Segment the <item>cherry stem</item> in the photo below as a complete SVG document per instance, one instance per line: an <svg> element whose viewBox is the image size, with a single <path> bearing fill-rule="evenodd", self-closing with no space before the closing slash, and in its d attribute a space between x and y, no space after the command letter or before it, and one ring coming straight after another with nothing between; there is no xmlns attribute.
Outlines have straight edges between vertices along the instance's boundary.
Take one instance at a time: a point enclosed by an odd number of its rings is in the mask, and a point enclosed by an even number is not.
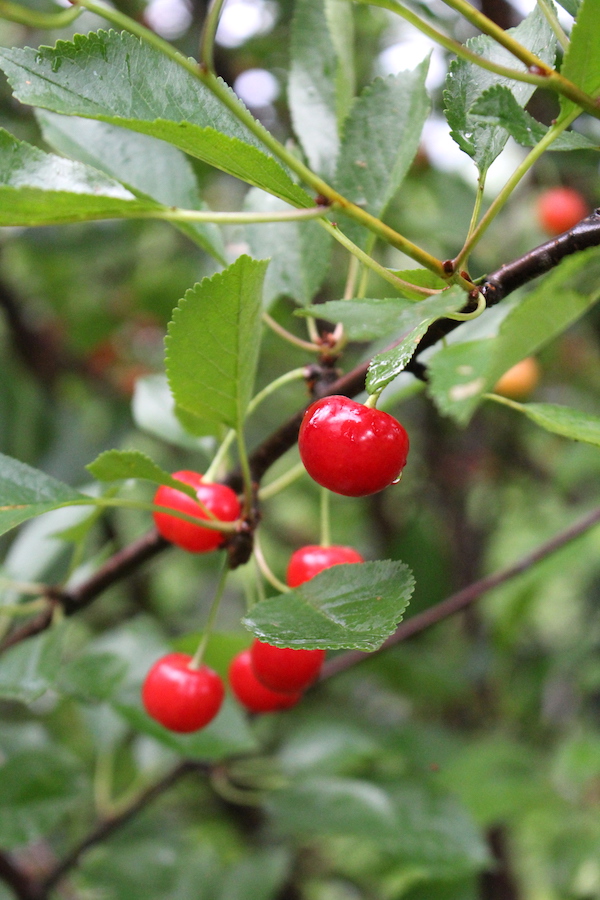
<svg viewBox="0 0 600 900"><path fill-rule="evenodd" d="M227 562L227 556L225 555L223 564L214 597L208 615L205 628L197 649L188 667L191 669L199 669L202 664L206 648L211 635L225 587L229 569Z"/></svg>
<svg viewBox="0 0 600 900"><path fill-rule="evenodd" d="M286 472L258 491L258 496L261 501L269 499L293 483L307 473L302 462L298 462Z"/></svg>
<svg viewBox="0 0 600 900"><path fill-rule="evenodd" d="M330 504L330 491L321 486L320 505L320 545L323 547L329 547L331 544L331 527Z"/></svg>
<svg viewBox="0 0 600 900"><path fill-rule="evenodd" d="M381 392L381 391L376 393L370 394L364 404L367 408L374 409L376 408Z"/></svg>
<svg viewBox="0 0 600 900"><path fill-rule="evenodd" d="M281 593L286 593L290 591L290 588L276 577L270 568L264 556L260 542L257 533L255 533L253 550L255 559L259 569L264 578L277 590Z"/></svg>
<svg viewBox="0 0 600 900"><path fill-rule="evenodd" d="M317 353L321 351L321 347L314 343L304 340L290 332L282 326L266 312L262 312L262 316L263 320L271 330L290 343L303 349L309 352Z"/></svg>

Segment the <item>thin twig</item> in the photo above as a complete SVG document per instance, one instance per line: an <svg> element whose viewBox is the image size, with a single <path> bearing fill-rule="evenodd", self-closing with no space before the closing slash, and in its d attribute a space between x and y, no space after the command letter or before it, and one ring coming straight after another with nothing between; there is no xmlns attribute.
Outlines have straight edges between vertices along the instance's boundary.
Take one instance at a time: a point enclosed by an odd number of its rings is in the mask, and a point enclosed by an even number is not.
<svg viewBox="0 0 600 900"><path fill-rule="evenodd" d="M17 865L9 855L0 850L0 880L10 887L19 900L46 900L46 892L37 882L33 881L27 873Z"/></svg>
<svg viewBox="0 0 600 900"><path fill-rule="evenodd" d="M320 680L326 680L383 651L407 639L448 618L472 604L492 589L521 574L583 534L594 526L600 523L600 507L599 507L550 539L512 565L477 581L430 608L402 622L391 636L375 651L368 653L360 651L349 651L333 658L323 668Z"/></svg>
<svg viewBox="0 0 600 900"><path fill-rule="evenodd" d="M77 866L82 855L92 847L108 838L117 830L129 821L148 805L178 782L182 777L191 772L207 769L202 763L185 760L172 769L169 773L142 792L135 801L122 812L101 822L55 866L43 882L43 889L44 893L39 895L42 900L53 887L58 884L69 871Z"/></svg>

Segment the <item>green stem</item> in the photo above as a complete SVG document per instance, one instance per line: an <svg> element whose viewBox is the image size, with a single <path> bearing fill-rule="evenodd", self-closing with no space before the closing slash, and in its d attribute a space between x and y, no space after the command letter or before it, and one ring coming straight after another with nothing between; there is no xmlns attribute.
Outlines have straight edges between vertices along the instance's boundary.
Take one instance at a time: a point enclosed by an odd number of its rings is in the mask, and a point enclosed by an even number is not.
<svg viewBox="0 0 600 900"><path fill-rule="evenodd" d="M11 590L21 594L40 595L45 594L48 588L48 585L42 583L17 581L7 577L0 576L0 590ZM0 611L4 608L0 607Z"/></svg>
<svg viewBox="0 0 600 900"><path fill-rule="evenodd" d="M259 490L258 496L261 501L269 499L277 494L306 474L305 467L301 461L289 469L287 472L275 479L267 485Z"/></svg>
<svg viewBox="0 0 600 900"><path fill-rule="evenodd" d="M253 550L254 556L259 569L264 578L277 590L281 593L286 593L290 591L290 588L276 577L268 565L264 556L260 542L255 532Z"/></svg>
<svg viewBox="0 0 600 900"><path fill-rule="evenodd" d="M347 215L367 228L379 237L441 277L446 277L440 261L340 194L313 172L259 123L223 82L207 69L182 55L173 46L145 27L116 10L94 0L75 0L78 4L138 36L201 81L221 102L243 124L282 162L317 193L326 198L330 204L342 208Z"/></svg>
<svg viewBox="0 0 600 900"><path fill-rule="evenodd" d="M226 554L225 556L215 594L209 612L204 630L196 651L189 665L189 669L199 669L202 664L206 648L215 622L219 607L225 588L227 578L229 571Z"/></svg>
<svg viewBox="0 0 600 900"><path fill-rule="evenodd" d="M215 72L214 59L214 43L217 30L222 9L226 0L212 0L209 5L204 23L200 40L200 59L202 64L211 72Z"/></svg>
<svg viewBox="0 0 600 900"><path fill-rule="evenodd" d="M326 548L331 545L331 539L330 492L327 488L321 487L320 498L320 545Z"/></svg>
<svg viewBox="0 0 600 900"><path fill-rule="evenodd" d="M146 512L158 512L165 513L196 525L200 524L204 528L230 533L236 532L237 522L222 522L215 519L205 520L198 517L189 515L173 508L156 505L152 503L121 498L97 498L87 497L83 499L76 499L57 504L54 508L64 508L74 506L94 506L104 508L116 508L134 509Z"/></svg>
<svg viewBox="0 0 600 900"><path fill-rule="evenodd" d="M475 53L459 42L449 37L435 28L395 0L360 0L358 1L370 5L381 7L397 14L440 45L462 59L503 77L534 84L540 87L548 86L546 76L523 71L500 65Z"/></svg>
<svg viewBox="0 0 600 900"><path fill-rule="evenodd" d="M239 461L244 485L244 515L248 516L252 512L254 488L244 434L243 424L241 422L236 431Z"/></svg>
<svg viewBox="0 0 600 900"><path fill-rule="evenodd" d="M253 397L249 403L246 412L246 418L253 413L260 404L279 388L293 381L303 379L307 376L305 367L300 367L289 371L275 379ZM226 435L210 465L203 477L203 481L208 482L213 481L220 467L222 462L235 439L237 433L235 429L230 429Z"/></svg>
<svg viewBox="0 0 600 900"><path fill-rule="evenodd" d="M537 3L561 46L564 52L568 49L570 42L559 21L554 8L553 5L546 0L537 0Z"/></svg>
<svg viewBox="0 0 600 900"><path fill-rule="evenodd" d="M267 325L273 331L288 342L297 346L304 350L317 353L321 352L321 347L311 342L303 340L290 332L282 326L265 311L263 311L262 316L263 320Z"/></svg>
<svg viewBox="0 0 600 900"><path fill-rule="evenodd" d="M321 206L260 213L256 212L233 212L199 211L177 208L168 208L139 212L134 215L140 218L151 218L177 222L187 222L210 223L227 225L242 224L259 224L273 222L287 222L317 219L323 217L328 213L328 209Z"/></svg>
<svg viewBox="0 0 600 900"><path fill-rule="evenodd" d="M2 617L7 616L14 618L24 616L28 616L38 611L44 610L48 605L48 599L45 597L19 604L10 604L0 605L0 614Z"/></svg>
<svg viewBox="0 0 600 900"><path fill-rule="evenodd" d="M516 402L498 394L492 393L485 393L483 396L484 398L509 407L519 412L523 412L523 404Z"/></svg>
<svg viewBox="0 0 600 900"><path fill-rule="evenodd" d="M367 399L364 404L367 408L376 409L377 405L381 392L381 391L374 393L369 395Z"/></svg>
<svg viewBox="0 0 600 900"><path fill-rule="evenodd" d="M60 29L70 24L80 15L81 11L77 6L61 10L55 13L42 13L19 5L6 0L0 0L0 18L15 22L28 27L40 29Z"/></svg>
<svg viewBox="0 0 600 900"><path fill-rule="evenodd" d="M486 173L483 172L479 174L475 202L469 226L466 240L468 241L476 228L481 209L485 187ZM462 266L466 267L468 260L466 256L462 260Z"/></svg>
<svg viewBox="0 0 600 900"><path fill-rule="evenodd" d="M600 109L593 98L552 68L546 63L516 40L506 31L497 25L490 19L471 5L467 0L443 0L446 4L464 16L469 22L503 46L514 56L526 65L530 69L542 76L542 83L538 85L553 89L584 109L596 118L600 117Z"/></svg>
<svg viewBox="0 0 600 900"><path fill-rule="evenodd" d="M422 289L399 278L390 271L375 260L350 240L339 228L337 225L321 218L318 223L326 230L343 246L347 249L363 263L363 265L375 272L399 291L407 288L414 292L415 290L421 292L424 296L428 296L433 292L428 289ZM447 278L445 271L442 276ZM441 273L436 270L437 274ZM428 266L432 271L432 267Z"/></svg>
<svg viewBox="0 0 600 900"><path fill-rule="evenodd" d="M560 122L555 123L515 170L480 221L478 225L466 241L462 249L454 261L455 268L460 268L464 261L470 254L494 219L501 210L520 181L539 158L574 120L580 113L579 109L574 111Z"/></svg>

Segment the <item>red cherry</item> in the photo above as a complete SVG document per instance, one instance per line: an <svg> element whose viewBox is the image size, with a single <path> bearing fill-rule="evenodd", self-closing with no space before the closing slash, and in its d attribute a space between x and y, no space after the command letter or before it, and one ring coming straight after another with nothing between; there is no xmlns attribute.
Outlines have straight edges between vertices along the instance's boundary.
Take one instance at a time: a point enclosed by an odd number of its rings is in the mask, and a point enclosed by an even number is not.
<svg viewBox="0 0 600 900"><path fill-rule="evenodd" d="M359 552L348 546L330 546L326 547L315 545L308 545L297 550L292 554L287 569L286 582L289 587L296 587L309 580L323 570L338 564L351 563L361 563L365 561Z"/></svg>
<svg viewBox="0 0 600 900"><path fill-rule="evenodd" d="M340 395L333 395L314 402L306 411L300 428L298 444L302 461L309 475L319 484L334 492L347 496L359 497L378 492L397 480L405 464L409 448L409 440L406 431L396 419L384 412L371 408Z"/></svg>
<svg viewBox="0 0 600 900"><path fill-rule="evenodd" d="M171 653L158 660L149 671L142 688L142 700L148 714L165 727L175 732L186 733L198 730L207 725L217 714L224 698L224 687L221 679L216 672L204 665L197 669L189 668L192 657L183 653Z"/></svg>
<svg viewBox="0 0 600 900"><path fill-rule="evenodd" d="M226 535L222 532L205 528L164 513L155 512L153 516L157 530L168 541L190 552L200 553L215 550L225 542ZM226 485L202 482L202 474L185 470L174 473L173 477L195 487L198 498L207 508L213 512L219 521L230 522L239 518L241 511L241 505L234 491ZM208 516L192 498L174 488L161 486L155 494L154 503L206 520Z"/></svg>
<svg viewBox="0 0 600 900"><path fill-rule="evenodd" d="M537 205L538 218L542 228L550 235L557 235L570 229L589 213L589 209L585 199L577 190L567 187L555 187L546 191L539 197Z"/></svg>
<svg viewBox="0 0 600 900"><path fill-rule="evenodd" d="M248 649L239 654L233 659L229 669L229 682L233 692L239 702L251 712L262 713L286 709L295 705L301 699L302 693L284 693L272 691L257 680L252 667L250 650Z"/></svg>
<svg viewBox="0 0 600 900"><path fill-rule="evenodd" d="M272 690L287 693L291 693L305 690L317 677L325 657L325 650L319 649L308 650L304 649L280 648L255 639L251 647L250 653L253 671L258 681Z"/></svg>

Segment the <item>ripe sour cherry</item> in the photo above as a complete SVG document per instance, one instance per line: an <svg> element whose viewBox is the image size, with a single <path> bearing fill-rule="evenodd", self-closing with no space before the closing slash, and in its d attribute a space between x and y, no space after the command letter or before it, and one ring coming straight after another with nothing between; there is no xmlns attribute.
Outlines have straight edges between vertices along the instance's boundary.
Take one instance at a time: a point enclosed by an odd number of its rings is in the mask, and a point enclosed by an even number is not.
<svg viewBox="0 0 600 900"><path fill-rule="evenodd" d="M205 727L218 713L224 698L224 686L218 674L205 665L195 668L189 668L192 657L187 654L174 652L159 659L148 672L142 688L142 698L144 706L150 716L172 732L189 733Z"/></svg>
<svg viewBox="0 0 600 900"><path fill-rule="evenodd" d="M380 410L368 407L341 395L332 395L313 402L305 412L300 429L298 444L301 459L309 475L319 484L338 494L355 497L365 496L378 492L397 480L406 463L409 446L408 436L404 428L394 417Z"/></svg>
<svg viewBox="0 0 600 900"><path fill-rule="evenodd" d="M229 670L229 683L236 698L245 708L254 713L264 713L287 709L295 705L302 696L301 692L289 693L276 692L263 685L256 677L253 671L250 648L238 654L231 662Z"/></svg>
<svg viewBox="0 0 600 900"><path fill-rule="evenodd" d="M200 553L214 551L224 543L226 536L224 532L200 526L165 513L155 512L153 516L157 530L168 541L190 552ZM226 485L210 482L204 482L201 474L191 471L183 470L174 473L173 477L195 488L198 499L222 522L232 522L239 518L241 511L241 505L234 491ZM154 498L155 505L171 508L206 521L209 517L199 504L186 494L171 487L161 486L157 491Z"/></svg>
<svg viewBox="0 0 600 900"><path fill-rule="evenodd" d="M360 553L351 547L336 545L327 546L313 545L307 545L296 550L292 555L289 561L286 576L286 582L288 586L294 588L311 579L321 571L335 565L350 563L361 563L365 561Z"/></svg>

